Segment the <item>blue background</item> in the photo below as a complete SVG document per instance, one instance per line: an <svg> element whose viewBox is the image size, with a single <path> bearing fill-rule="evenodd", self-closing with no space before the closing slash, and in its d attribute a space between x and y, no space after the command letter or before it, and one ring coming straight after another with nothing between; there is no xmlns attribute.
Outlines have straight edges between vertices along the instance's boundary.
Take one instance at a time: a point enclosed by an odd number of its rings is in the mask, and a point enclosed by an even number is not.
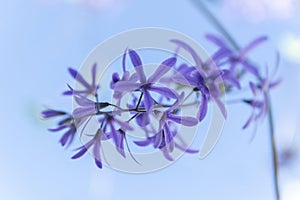
<svg viewBox="0 0 300 200"><path fill-rule="evenodd" d="M113 199L141 199L145 200L156 199L181 199L268 200L274 199L270 146L267 120L260 126L254 139L251 143L251 130L242 132L241 127L251 111L246 108L241 111L241 107L229 105L229 116L222 135L213 152L205 160L200 160L195 156L186 155L169 167L155 173L136 175L116 172L107 168L99 170L94 166L91 157L87 156L76 161L69 159L73 152L60 147L58 141L60 134L46 131L53 123L41 120L39 112L47 106L71 109L71 100L61 98L60 93L66 89L66 83L71 81L66 69L70 66L78 68L93 48L108 37L128 29L153 26L173 29L186 34L199 42L211 53L215 49L204 40L204 34L217 31L190 1L144 1L132 0L120 1L108 7L95 7L63 0L50 2L34 0L21 1L12 0L10 1L1 1L0 12L0 82L1 88L0 111L1 134L0 147L0 200L21 200L102 199L106 200ZM299 149L299 108L300 69L299 60L291 60L287 52L284 38L291 33L300 38L299 13L286 19L270 18L259 22L240 18L239 14L233 12L231 17L224 17L225 0L206 4L222 21L241 45L245 45L255 37L266 34L270 37L270 41L251 55L260 62L273 65L276 49L283 54L279 75L285 80L272 94L276 134L280 151L291 148L296 155L290 164L281 166L280 182L283 200L298 199L300 186L299 158L297 156Z"/></svg>

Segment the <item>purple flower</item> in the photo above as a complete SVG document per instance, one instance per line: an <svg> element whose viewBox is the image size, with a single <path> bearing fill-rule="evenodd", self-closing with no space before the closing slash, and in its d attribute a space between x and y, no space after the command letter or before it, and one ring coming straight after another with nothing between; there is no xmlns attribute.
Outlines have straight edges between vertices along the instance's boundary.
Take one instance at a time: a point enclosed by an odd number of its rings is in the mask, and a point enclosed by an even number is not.
<svg viewBox="0 0 300 200"><path fill-rule="evenodd" d="M115 144L118 151L121 149L125 149L122 146L122 142L119 141L122 141L124 139L122 134L119 133L124 133L124 135L126 131L131 131L134 129L126 122L124 122L119 119L114 115L109 113L105 113L99 120L100 126L101 126L104 133L110 138L112 138Z"/></svg>
<svg viewBox="0 0 300 200"><path fill-rule="evenodd" d="M220 99L221 93L220 95L219 86L223 81L222 77L223 73L218 69L212 69L208 68L198 55L194 49L184 42L180 40L174 39L170 41L180 46L179 47L184 49L191 54L195 62L196 66L189 66L186 64L182 65L178 68L177 73L173 78L173 82L174 81L180 84L194 87L194 92L200 92L201 98L199 107L197 115L199 121L202 121L206 115L207 111L208 101L211 100L215 101L219 107L224 117L226 117L227 113L225 107Z"/></svg>
<svg viewBox="0 0 300 200"><path fill-rule="evenodd" d="M254 40L247 45L242 49L237 52L229 47L222 39L212 34L209 34L205 37L220 48L218 50L212 57L217 66L221 67L222 66L227 64L231 67L230 68L231 71L235 71L236 67L240 64L244 69L257 76L259 75L259 72L257 67L250 62L247 58L249 52L263 42L267 40L266 36L259 37Z"/></svg>
<svg viewBox="0 0 300 200"><path fill-rule="evenodd" d="M177 97L176 92L166 87L158 87L154 85L156 81L170 70L172 66L174 66L176 62L176 58L172 57L162 62L155 72L147 79L144 72L142 62L138 54L133 50L129 49L129 54L132 63L135 68L136 73L139 80L139 82L134 81L136 80L118 81L116 84L114 90L118 92L141 91L142 93L146 111L148 112L151 110L155 103L150 93L150 92L154 92L159 94L165 97L170 98L176 99Z"/></svg>
<svg viewBox="0 0 300 200"><path fill-rule="evenodd" d="M126 57L128 49L125 49L124 54L123 52L122 63L122 67L123 73L122 77L116 72L112 74L112 80L110 84L110 88L113 89L114 89L117 82L122 81L137 81L137 77L138 78L134 73L131 77L130 74L126 69ZM117 103L118 106L119 104L124 92L122 91L114 91L114 95L113 96L114 98L120 100Z"/></svg>
<svg viewBox="0 0 300 200"><path fill-rule="evenodd" d="M79 150L73 157L72 155L72 159L77 159L84 155L90 148L94 148L93 149L92 153L95 161L95 164L100 168L102 168L101 153L101 141L109 139L109 138L104 135L101 129L98 129L96 133L92 139L84 145L76 149Z"/></svg>
<svg viewBox="0 0 300 200"><path fill-rule="evenodd" d="M251 90L253 94L253 99L248 99L242 100L246 103L252 107L252 112L250 116L246 122L243 127L243 129L247 128L252 123L256 122L265 117L268 111L269 107L269 97L268 97L270 90L277 86L278 86L281 81L280 80L276 80L276 81L271 80L275 75L279 66L279 55L277 55L276 67L272 75L269 77L268 69L267 67L266 78L260 78L260 82L256 84L252 82L249 83Z"/></svg>
<svg viewBox="0 0 300 200"><path fill-rule="evenodd" d="M175 143L174 139L177 134L177 130L172 130L171 126L175 123L177 124L181 124L185 126L194 126L198 124L198 120L196 118L185 116L184 117L173 114L175 110L177 110L181 104L184 98L184 93L182 93L172 107L163 112L157 110L155 115L160 115L159 124L159 129L157 133L153 136L149 137L144 141L135 141L136 144L140 146L146 146L153 143L153 147L161 150L166 158L170 160L172 160L171 156L168 154L173 151L175 146L179 145Z"/></svg>
<svg viewBox="0 0 300 200"><path fill-rule="evenodd" d="M49 109L42 112L42 115L45 119L55 117L64 117L63 119L58 122L58 127L49 129L48 130L52 132L56 132L64 130L65 132L61 138L60 141L61 145L63 146L67 145L67 147L72 144L73 140L74 142L74 137L76 133L76 129L75 122L74 118L65 112L56 110Z"/></svg>
<svg viewBox="0 0 300 200"><path fill-rule="evenodd" d="M101 87L97 84L96 83L97 65L96 63L95 63L92 68L91 72L92 76L92 80L91 83L87 83L89 82L79 73L74 69L70 68L68 69L71 76L79 83L85 88L81 90L75 90L70 86L68 84L69 90L64 92L63 94L66 95L76 95L85 96L92 95L96 97L97 97L97 90Z"/></svg>

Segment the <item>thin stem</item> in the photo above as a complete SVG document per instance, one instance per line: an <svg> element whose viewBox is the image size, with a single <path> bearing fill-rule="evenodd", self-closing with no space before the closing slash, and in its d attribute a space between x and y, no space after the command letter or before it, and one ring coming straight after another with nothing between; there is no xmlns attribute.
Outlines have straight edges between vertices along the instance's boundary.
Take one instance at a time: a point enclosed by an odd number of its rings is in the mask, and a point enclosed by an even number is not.
<svg viewBox="0 0 300 200"><path fill-rule="evenodd" d="M231 44L237 51L241 49L240 48L236 41L234 39L225 28L222 24L207 8L203 3L202 0L191 0L194 4L207 18L216 28L217 29L222 33Z"/></svg>
<svg viewBox="0 0 300 200"><path fill-rule="evenodd" d="M278 178L279 174L278 163L278 158L276 145L274 127L273 115L271 107L271 100L269 95L267 96L268 100L268 108L269 126L271 140L272 154L273 169L274 187L276 195L276 199L279 200L280 200L279 183Z"/></svg>
<svg viewBox="0 0 300 200"><path fill-rule="evenodd" d="M135 109L138 110L140 104L144 94L143 91L140 96L137 104Z"/></svg>

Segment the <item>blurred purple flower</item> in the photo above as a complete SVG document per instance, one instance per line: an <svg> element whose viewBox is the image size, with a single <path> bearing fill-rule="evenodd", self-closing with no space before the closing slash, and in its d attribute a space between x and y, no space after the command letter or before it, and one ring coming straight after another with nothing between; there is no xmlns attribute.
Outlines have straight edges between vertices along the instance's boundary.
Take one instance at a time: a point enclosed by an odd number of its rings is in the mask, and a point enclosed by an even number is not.
<svg viewBox="0 0 300 200"><path fill-rule="evenodd" d="M252 107L252 113L246 122L243 127L243 129L247 128L252 122L256 122L265 117L268 112L269 106L269 97L268 97L270 90L279 85L281 81L282 80L275 80L277 81L272 80L276 73L278 69L279 65L279 54L277 54L277 57L275 69L273 73L269 78L269 74L268 69L267 67L266 77L264 78L260 78L259 84L255 84L252 82L249 83L251 90L253 94L253 99L249 100L244 99L246 100L243 101Z"/></svg>
<svg viewBox="0 0 300 200"><path fill-rule="evenodd" d="M89 149L93 147L93 151L92 152L94 157L95 163L99 168L102 168L101 153L101 141L109 139L109 138L104 135L101 129L98 129L96 133L91 140L84 145L76 149L77 150L79 150L76 154L72 156L72 159L77 159L84 155Z"/></svg>
<svg viewBox="0 0 300 200"><path fill-rule="evenodd" d="M259 72L257 67L248 60L247 57L250 51L255 48L259 45L267 40L267 36L262 36L257 38L251 42L242 49L238 51L236 51L231 48L220 38L212 34L207 34L206 37L207 39L219 47L218 51L212 56L212 57L214 61L218 67L221 67L225 65L229 65L229 68L232 73L235 72L237 66L240 65L246 70L256 76L259 76Z"/></svg>
<svg viewBox="0 0 300 200"><path fill-rule="evenodd" d="M79 73L74 69L70 68L68 69L71 76L79 83L85 88L81 90L75 90L69 85L68 84L69 90L64 92L63 94L66 95L76 95L85 96L92 95L96 97L98 96L97 94L97 90L101 87L97 84L96 83L97 65L96 62L93 66L91 71L92 77L91 83L87 83L89 82Z"/></svg>
<svg viewBox="0 0 300 200"><path fill-rule="evenodd" d="M63 111L49 109L42 112L42 114L43 118L48 119L46 118L59 117L64 117L63 119L58 122L58 127L49 129L48 130L52 132L57 132L62 130L66 130L60 140L61 145L63 146L67 145L67 147L73 143L74 137L76 133L76 129L75 122L74 118L70 115Z"/></svg>
<svg viewBox="0 0 300 200"><path fill-rule="evenodd" d="M180 46L179 47L184 49L191 54L195 62L196 66L189 66L186 64L180 66L177 70L177 74L174 75L173 80L174 81L182 85L193 86L195 92L200 91L201 95L201 99L197 115L199 121L202 121L206 115L207 111L208 101L211 100L215 101L219 107L224 117L226 117L227 113L224 105L220 99L221 95L219 88L219 84L223 83L222 77L223 73L219 69L209 68L206 67L210 67L203 61L193 48L184 42L180 40L174 39L170 41Z"/></svg>

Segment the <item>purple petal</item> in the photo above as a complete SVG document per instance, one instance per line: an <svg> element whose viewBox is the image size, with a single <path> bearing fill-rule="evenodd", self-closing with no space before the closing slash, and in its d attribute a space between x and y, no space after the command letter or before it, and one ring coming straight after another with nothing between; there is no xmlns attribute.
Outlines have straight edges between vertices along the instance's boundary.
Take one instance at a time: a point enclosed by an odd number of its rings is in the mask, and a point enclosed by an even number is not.
<svg viewBox="0 0 300 200"><path fill-rule="evenodd" d="M166 87L159 87L153 86L151 85L149 89L150 91L161 94L163 97L172 98L176 99L178 96L175 91L170 89Z"/></svg>
<svg viewBox="0 0 300 200"><path fill-rule="evenodd" d="M117 146L116 146L119 153L125 158L126 156L124 148L124 139L125 135L124 133L120 133L119 136L119 140Z"/></svg>
<svg viewBox="0 0 300 200"><path fill-rule="evenodd" d="M174 139L174 138L171 133L169 127L167 125L164 127L165 133L165 138L166 148L167 148L169 152L173 152L174 148L175 148Z"/></svg>
<svg viewBox="0 0 300 200"><path fill-rule="evenodd" d="M95 163L98 168L102 169L102 162L95 158Z"/></svg>
<svg viewBox="0 0 300 200"><path fill-rule="evenodd" d="M185 95L183 91L179 96L174 104L168 109L167 108L167 112L172 111L178 108L182 102L184 98L184 94Z"/></svg>
<svg viewBox="0 0 300 200"><path fill-rule="evenodd" d="M241 89L241 86L238 80L232 73L230 70L223 70L224 73L222 75L223 80L227 82L229 84L236 87L236 88Z"/></svg>
<svg viewBox="0 0 300 200"><path fill-rule="evenodd" d="M96 86L96 82L97 68L97 63L94 63L93 67L92 68L92 72L91 70L92 74L92 88L94 88L95 90Z"/></svg>
<svg viewBox="0 0 300 200"><path fill-rule="evenodd" d="M88 148L89 147L83 146L81 147L77 150L81 150L70 158L72 159L76 159L82 156L87 152Z"/></svg>
<svg viewBox="0 0 300 200"><path fill-rule="evenodd" d="M84 86L87 88L91 87L90 86L82 76L75 70L71 68L68 68L69 72L74 79L79 82Z"/></svg>
<svg viewBox="0 0 300 200"><path fill-rule="evenodd" d="M113 139L113 140L116 146L118 143L118 135L117 131L114 126L111 122L109 122L110 130L111 128L111 133L110 134Z"/></svg>
<svg viewBox="0 0 300 200"><path fill-rule="evenodd" d="M257 94L257 89L256 85L252 82L249 82L249 85L251 90L255 97L259 94Z"/></svg>
<svg viewBox="0 0 300 200"><path fill-rule="evenodd" d="M143 141L134 141L135 144L139 146L147 146L153 141L149 138Z"/></svg>
<svg viewBox="0 0 300 200"><path fill-rule="evenodd" d="M150 94L147 90L145 90L143 91L144 97L144 104L147 112L150 112L154 104L154 102Z"/></svg>
<svg viewBox="0 0 300 200"><path fill-rule="evenodd" d="M174 161L174 160L169 153L167 148L162 148L161 150L165 158L170 161Z"/></svg>
<svg viewBox="0 0 300 200"><path fill-rule="evenodd" d="M74 98L76 102L77 103L81 106L94 106L95 104L95 102L87 98L83 97L79 97L75 96Z"/></svg>
<svg viewBox="0 0 300 200"><path fill-rule="evenodd" d="M136 83L132 81L121 81L117 82L114 88L115 91L123 92L127 92L132 91L139 89L141 85L140 83Z"/></svg>
<svg viewBox="0 0 300 200"><path fill-rule="evenodd" d="M218 65L220 61L224 58L228 57L233 53L228 49L220 48L222 49L220 49L212 55L212 60L209 60L210 62L206 64L211 64L211 62L215 62Z"/></svg>
<svg viewBox="0 0 300 200"><path fill-rule="evenodd" d="M73 139L75 134L73 133L75 133L73 129L68 130L65 134L64 134L60 140L61 145L64 146L65 146L65 145L70 138L70 143L71 143Z"/></svg>
<svg viewBox="0 0 300 200"><path fill-rule="evenodd" d="M63 125L65 126L60 126L56 128L53 128L47 129L52 132L56 132L64 129L70 126Z"/></svg>
<svg viewBox="0 0 300 200"><path fill-rule="evenodd" d="M156 148L157 148L161 145L162 141L162 131L160 131L154 136L154 140L153 147Z"/></svg>
<svg viewBox="0 0 300 200"><path fill-rule="evenodd" d="M207 39L221 48L226 48L227 50L227 44L226 46L225 42L223 42L220 38L215 35L211 34L207 34L206 36L206 40Z"/></svg>
<svg viewBox="0 0 300 200"><path fill-rule="evenodd" d="M150 124L150 119L148 114L146 113L142 113L140 114L136 117L136 121L137 123L140 127L144 127Z"/></svg>
<svg viewBox="0 0 300 200"><path fill-rule="evenodd" d="M95 106L91 106L89 107L79 107L75 109L74 108L73 114L72 112L73 117L78 118L85 117L83 116L88 116L96 114L97 111L96 110Z"/></svg>
<svg viewBox="0 0 300 200"><path fill-rule="evenodd" d="M175 142L175 147L187 153L193 153L191 154L197 153L200 151L198 150L197 150L186 148L176 143Z"/></svg>
<svg viewBox="0 0 300 200"><path fill-rule="evenodd" d="M68 95L72 95L73 93L73 91L69 90L67 91L65 91L61 94L68 96Z"/></svg>
<svg viewBox="0 0 300 200"><path fill-rule="evenodd" d="M247 55L249 52L250 51L254 48L259 45L263 42L264 42L269 38L265 36L261 36L263 37L260 37L256 39L253 41L240 51L239 59L240 57L240 59L244 59Z"/></svg>
<svg viewBox="0 0 300 200"><path fill-rule="evenodd" d="M202 68L202 63L203 63L202 61L193 48L184 42L180 40L174 39L170 40L170 41L176 44L180 47L184 49L188 52L190 53L194 60L196 65L198 68L198 69Z"/></svg>
<svg viewBox="0 0 300 200"><path fill-rule="evenodd" d="M256 76L259 76L259 72L257 68L257 66L256 66L251 63L247 61L242 61L241 63L244 68L251 73Z"/></svg>
<svg viewBox="0 0 300 200"><path fill-rule="evenodd" d="M251 123L254 121L255 116L252 112L252 115L250 117L246 122L242 128L242 129L246 129L250 124Z"/></svg>
<svg viewBox="0 0 300 200"><path fill-rule="evenodd" d="M74 91L74 90L68 83L67 85L69 89L68 91L63 92L63 95L73 95Z"/></svg>
<svg viewBox="0 0 300 200"><path fill-rule="evenodd" d="M100 141L98 137L95 137L96 141L94 143L93 152L95 159L96 160L101 161L100 150L101 150ZM100 133L96 133L98 134ZM100 135L96 135L98 136Z"/></svg>
<svg viewBox="0 0 300 200"><path fill-rule="evenodd" d="M280 84L281 84L282 80L277 80L275 81L270 83L269 85L269 89L273 89L274 88Z"/></svg>
<svg viewBox="0 0 300 200"><path fill-rule="evenodd" d="M42 113L41 113L44 119L45 118L49 118L59 116L65 115L66 113L66 112L54 110L49 109L49 110L42 111Z"/></svg>
<svg viewBox="0 0 300 200"><path fill-rule="evenodd" d="M116 118L114 118L115 122L123 129L121 130L127 131L125 130L130 131L135 130L128 124L130 123L124 122Z"/></svg>
<svg viewBox="0 0 300 200"><path fill-rule="evenodd" d="M155 72L149 77L148 82L150 83L154 83L160 78L166 74L176 63L177 60L176 57L172 57L162 62Z"/></svg>
<svg viewBox="0 0 300 200"><path fill-rule="evenodd" d="M131 59L132 64L133 64L141 82L141 83L145 83L146 81L146 76L145 76L141 60L138 54L134 50L130 49L127 51L129 51L129 55Z"/></svg>
<svg viewBox="0 0 300 200"><path fill-rule="evenodd" d="M186 85L188 86L192 85L190 83L185 76L184 76L180 73L177 72L174 76L171 77L171 78L173 81L182 85Z"/></svg>
<svg viewBox="0 0 300 200"><path fill-rule="evenodd" d="M170 120L171 120L179 124L181 124L185 126L194 126L198 124L198 120L196 118L185 116L186 117L174 115L172 114L168 114L167 118Z"/></svg>
<svg viewBox="0 0 300 200"><path fill-rule="evenodd" d="M200 122L204 119L207 113L208 105L208 100L206 96L207 95L201 95L201 100L199 108L197 115L197 119L198 118Z"/></svg>
<svg viewBox="0 0 300 200"><path fill-rule="evenodd" d="M122 66L123 72L126 72L126 60L127 48L126 48L123 54L122 59Z"/></svg>

